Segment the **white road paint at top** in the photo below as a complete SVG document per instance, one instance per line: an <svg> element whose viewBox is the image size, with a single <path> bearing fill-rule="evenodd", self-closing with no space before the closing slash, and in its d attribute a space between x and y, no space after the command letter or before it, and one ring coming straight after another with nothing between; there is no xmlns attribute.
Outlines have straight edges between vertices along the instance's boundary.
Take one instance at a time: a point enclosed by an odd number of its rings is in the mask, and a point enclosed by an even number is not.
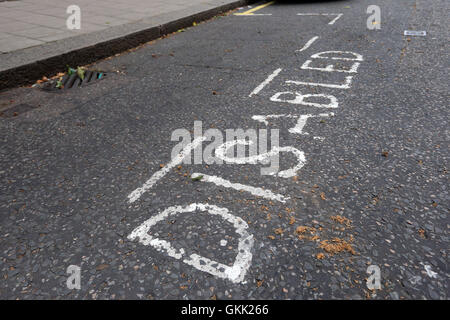
<svg viewBox="0 0 450 320"><path fill-rule="evenodd" d="M310 47L319 37L320 36L316 36L312 38L300 49L295 51L297 52L301 52L304 51Z"/></svg>
<svg viewBox="0 0 450 320"><path fill-rule="evenodd" d="M343 89L349 89L351 85L353 76L347 76L345 79L345 80L344 84L339 84L341 85L335 84L315 83L311 82L295 81L291 80L287 80L286 83L289 84L301 85L312 86L318 86L330 88Z"/></svg>
<svg viewBox="0 0 450 320"><path fill-rule="evenodd" d="M306 60L304 64L301 67L301 69L306 70L315 70L329 72L336 72L353 73L357 73L357 70L360 64L359 62L355 62L350 68L349 70L340 69L336 69L335 70L334 65L328 65L324 68L313 67L309 67L312 62L312 60Z"/></svg>
<svg viewBox="0 0 450 320"><path fill-rule="evenodd" d="M283 70L280 68L278 68L271 74L258 86L249 94L249 98L250 97L257 94L268 84Z"/></svg>
<svg viewBox="0 0 450 320"><path fill-rule="evenodd" d="M348 51L323 51L325 52L320 52L312 55L311 58L316 59L330 59L337 60L356 61L363 61L363 56L357 53L352 52ZM350 54L354 56L354 58L338 57L323 56L323 54L340 54L338 55L346 54Z"/></svg>
<svg viewBox="0 0 450 320"><path fill-rule="evenodd" d="M284 92L278 92L271 97L270 100L276 102L287 102L287 103L311 106L319 108L338 108L338 102L337 98L331 95L321 94L303 94L300 92L294 92L286 91ZM306 98L310 98L312 97L325 98L329 100L328 104L309 102L305 101ZM279 98L284 95L295 95L294 99L287 99ZM286 83L304 84L306 83L301 83L294 81L286 81Z"/></svg>
<svg viewBox="0 0 450 320"><path fill-rule="evenodd" d="M173 206L168 208L162 212L148 219L133 231L128 237L129 241L139 238L139 242L146 246L150 245L160 252L164 252L171 257L180 260L189 265L201 271L209 273L217 277L230 280L234 283L239 283L243 282L246 273L251 264L252 258L251 250L254 242L253 236L247 231L248 225L243 219L229 213L228 209L206 204L194 203L184 207L180 206ZM167 241L154 237L149 234L150 229L159 222L176 215L187 213L195 213L197 210L215 216L219 216L234 227L236 232L239 236L237 254L234 264L231 267L194 253L187 257L184 249L177 250Z"/></svg>
<svg viewBox="0 0 450 320"><path fill-rule="evenodd" d="M297 118L298 116L299 115L283 114L273 114L269 115L256 115L252 116L252 119L263 123L267 126L269 124L267 120L267 119L276 118L286 117L287 118Z"/></svg>
<svg viewBox="0 0 450 320"><path fill-rule="evenodd" d="M344 14L342 13L297 13L297 15L302 16L335 16L337 17L332 20L327 24L332 25Z"/></svg>
<svg viewBox="0 0 450 320"><path fill-rule="evenodd" d="M322 117L327 117L334 116L334 113L322 113L317 115L309 114L304 114L299 116L297 123L295 127L289 129L289 132L295 134L305 135L309 135L309 133L303 131L304 128L309 118Z"/></svg>
<svg viewBox="0 0 450 320"><path fill-rule="evenodd" d="M190 177L194 178L202 176L201 181L214 183L215 185L234 189L238 191L245 191L249 193L269 200L273 200L278 201L284 203L290 198L284 196L280 194L273 193L272 191L260 188L242 184L238 183L233 183L230 181L217 176L213 176L201 173L195 173Z"/></svg>
<svg viewBox="0 0 450 320"><path fill-rule="evenodd" d="M253 143L252 141L242 140L235 140L226 142L216 148L215 153L216 157L220 158L225 162L232 164L255 164L260 163L265 164L269 163L271 157L278 155L281 152L287 152L293 154L297 159L297 164L291 168L282 171L274 172L267 175L275 175L279 177L285 178L289 178L295 176L300 169L306 164L306 160L304 152L290 146L280 147L273 147L270 151L256 155L247 157L239 157L241 158L227 156L227 150L233 147L238 144L249 145Z"/></svg>
<svg viewBox="0 0 450 320"><path fill-rule="evenodd" d="M162 178L171 170L178 165L182 163L183 159L191 154L192 150L207 139L203 136L201 137L195 138L192 142L186 145L181 152L162 168L156 172L146 181L142 187L138 188L131 193L128 197L130 203L132 203L139 199L145 192L152 188L154 184Z"/></svg>

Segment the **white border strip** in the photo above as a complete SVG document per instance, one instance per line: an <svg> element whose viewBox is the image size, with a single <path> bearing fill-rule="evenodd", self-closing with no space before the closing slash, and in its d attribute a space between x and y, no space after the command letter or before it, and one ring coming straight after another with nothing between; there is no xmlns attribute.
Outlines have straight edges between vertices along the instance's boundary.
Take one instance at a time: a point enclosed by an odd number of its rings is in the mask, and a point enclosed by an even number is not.
<svg viewBox="0 0 450 320"><path fill-rule="evenodd" d="M256 196L262 197L266 199L278 201L284 203L290 198L284 196L280 194L276 194L269 190L262 189L262 188L245 185L238 183L233 183L230 181L217 176L213 176L201 173L194 173L190 176L193 178L202 177L200 181L209 182L216 184L215 185L234 189L238 191L245 191L250 193Z"/></svg>
<svg viewBox="0 0 450 320"><path fill-rule="evenodd" d="M316 36L312 38L300 49L295 51L297 52L301 52L304 51L310 47L319 37L320 36Z"/></svg>
<svg viewBox="0 0 450 320"><path fill-rule="evenodd" d="M335 16L337 17L328 23L329 25L333 25L341 16L342 18L343 13L297 13L297 15L302 16Z"/></svg>
<svg viewBox="0 0 450 320"><path fill-rule="evenodd" d="M128 195L129 202L132 203L139 199L145 192L152 188L155 183L162 178L172 169L176 166L182 163L183 159L191 154L191 150L193 149L207 139L203 136L197 138L192 142L186 145L183 149L178 155L162 168L158 171L153 174L151 178L146 181L142 187L138 188Z"/></svg>
<svg viewBox="0 0 450 320"><path fill-rule="evenodd" d="M281 68L277 68L273 73L268 76L266 80L265 80L250 93L249 96L250 97L257 94L268 84L283 70Z"/></svg>

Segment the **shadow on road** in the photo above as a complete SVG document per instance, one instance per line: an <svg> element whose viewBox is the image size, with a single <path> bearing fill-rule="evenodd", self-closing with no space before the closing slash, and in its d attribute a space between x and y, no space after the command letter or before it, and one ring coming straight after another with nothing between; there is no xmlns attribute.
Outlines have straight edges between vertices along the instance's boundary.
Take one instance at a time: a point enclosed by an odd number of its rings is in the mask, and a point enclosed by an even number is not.
<svg viewBox="0 0 450 320"><path fill-rule="evenodd" d="M308 4L317 4L332 3L347 2L351 3L353 1L349 0L276 0L274 4L272 5L289 5Z"/></svg>

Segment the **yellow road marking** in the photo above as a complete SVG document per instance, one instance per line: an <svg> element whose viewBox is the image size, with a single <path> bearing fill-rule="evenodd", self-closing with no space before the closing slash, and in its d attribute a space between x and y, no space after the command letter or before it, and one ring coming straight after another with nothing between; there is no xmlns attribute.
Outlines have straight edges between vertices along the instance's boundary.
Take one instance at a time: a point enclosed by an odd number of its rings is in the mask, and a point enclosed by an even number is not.
<svg viewBox="0 0 450 320"><path fill-rule="evenodd" d="M235 15L253 15L253 11L254 12L261 9L266 7L274 3L276 1L273 1L266 3L251 9L245 12L241 13L235 13Z"/></svg>

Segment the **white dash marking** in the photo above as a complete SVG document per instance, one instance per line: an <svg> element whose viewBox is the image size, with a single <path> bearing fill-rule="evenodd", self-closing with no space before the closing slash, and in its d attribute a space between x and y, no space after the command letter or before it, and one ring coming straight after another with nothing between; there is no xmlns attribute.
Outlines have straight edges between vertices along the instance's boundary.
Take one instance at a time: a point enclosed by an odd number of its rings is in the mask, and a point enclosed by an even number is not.
<svg viewBox="0 0 450 320"><path fill-rule="evenodd" d="M185 146L182 151L167 164L162 168L156 172L146 181L142 187L138 188L128 195L129 202L132 203L139 199L145 192L152 188L154 184L162 178L176 166L182 163L183 159L191 154L192 149L193 149L203 142L207 138L202 136L195 139L190 143Z"/></svg>
<svg viewBox="0 0 450 320"><path fill-rule="evenodd" d="M307 49L320 37L316 36L312 38L300 49L295 51L300 52L305 51Z"/></svg>
<svg viewBox="0 0 450 320"><path fill-rule="evenodd" d="M341 13L336 15L338 16L330 22L329 21L329 25L333 25L343 14Z"/></svg>
<svg viewBox="0 0 450 320"><path fill-rule="evenodd" d="M332 20L327 24L332 25L344 14L342 13L297 13L297 15L302 16L335 16L337 17Z"/></svg>
<svg viewBox="0 0 450 320"><path fill-rule="evenodd" d="M215 185L234 189L238 191L244 191L248 192L253 195L265 198L265 199L274 200L284 203L290 198L284 196L280 194L273 193L272 191L260 188L242 184L238 183L234 183L228 180L224 179L220 177L207 175L202 173L193 173L191 177L194 178L198 177L203 176L200 181L209 182L216 184Z"/></svg>
<svg viewBox="0 0 450 320"><path fill-rule="evenodd" d="M250 97L257 94L268 84L283 70L280 68L278 68L271 74L258 86L249 94L249 98Z"/></svg>

